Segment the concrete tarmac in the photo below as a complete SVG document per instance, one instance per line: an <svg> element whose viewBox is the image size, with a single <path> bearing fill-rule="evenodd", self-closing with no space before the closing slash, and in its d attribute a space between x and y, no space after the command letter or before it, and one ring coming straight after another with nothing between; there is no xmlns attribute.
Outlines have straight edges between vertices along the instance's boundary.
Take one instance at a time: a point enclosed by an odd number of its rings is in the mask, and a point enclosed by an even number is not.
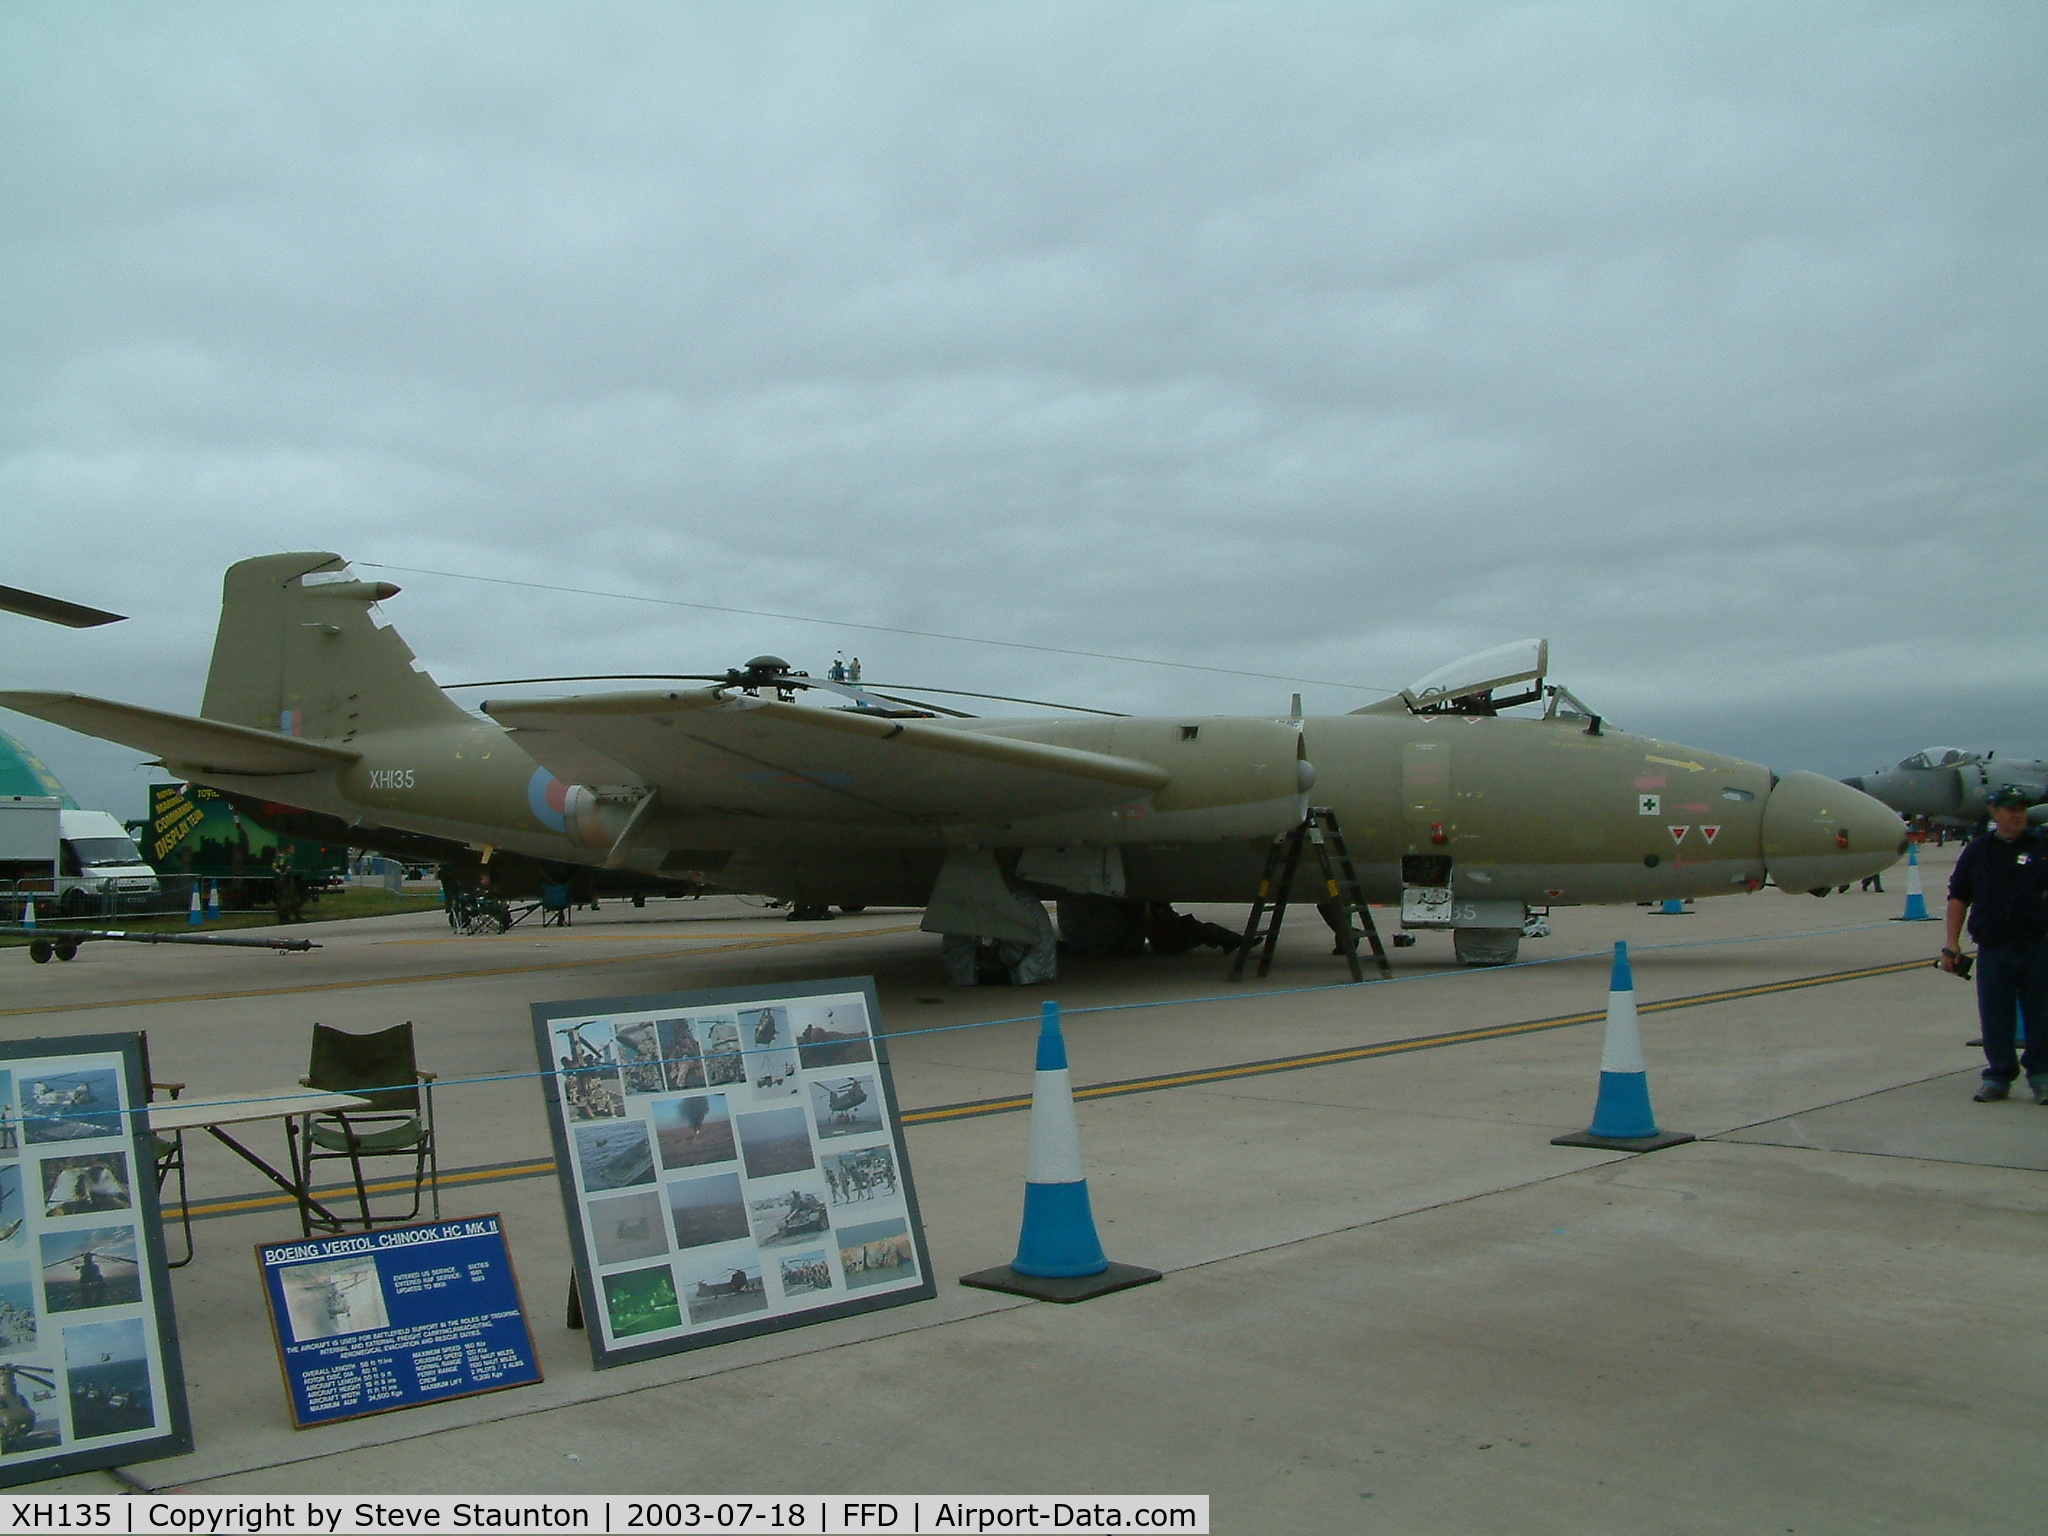
<svg viewBox="0 0 2048 1536"><path fill-rule="evenodd" d="M252 1244L298 1235L294 1210L264 1205L253 1173L203 1137L190 1138L195 1201L246 1207L196 1222L198 1260L172 1275L197 1440L193 1454L45 1486L235 1492L1208 1492L1216 1531L1701 1532L2022 1531L2040 1523L2032 1473L2048 1384L2048 1107L1975 1104L1972 991L1929 967L1940 925L1901 923L1903 868L1883 894L1731 896L1671 918L1641 907L1560 909L1514 968L1456 969L1444 935L1394 953L1396 980L1352 987L1311 909L1294 912L1272 977L1229 986L1219 955L1068 961L1051 988L947 990L916 913L880 912L804 926L725 898L579 913L576 927L457 939L433 913L304 929L326 947L304 956L93 946L67 966L0 952L0 1016L17 1037L147 1029L155 1073L197 1093L257 1092L298 1078L314 1020L360 1031L414 1019L424 1066L439 1073L445 1214L503 1213L548 1380L535 1387L294 1432L262 1308ZM864 974L875 975L940 1293L937 1300L597 1373L563 1320L569 1253L538 1084L529 1002ZM1029 1116L987 1109L1029 1095L1038 1002L1062 1002L1096 1213L1111 1257L1166 1270L1165 1283L1066 1308L961 1288L953 1277L1009 1259L1016 1241ZM1644 1157L1550 1146L1591 1116L1611 944L1630 942L1657 1118L1702 1140ZM1954 849L1931 851L1924 870L1935 911ZM281 1132L251 1134L281 1160ZM1199 913L1235 928L1242 909Z"/></svg>

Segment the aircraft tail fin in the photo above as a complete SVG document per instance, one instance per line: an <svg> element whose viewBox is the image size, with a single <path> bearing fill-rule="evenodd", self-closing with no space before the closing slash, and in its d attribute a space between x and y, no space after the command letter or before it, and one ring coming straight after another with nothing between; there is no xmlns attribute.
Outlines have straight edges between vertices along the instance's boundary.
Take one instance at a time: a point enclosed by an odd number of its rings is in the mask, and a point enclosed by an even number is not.
<svg viewBox="0 0 2048 1536"><path fill-rule="evenodd" d="M304 738L348 743L363 734L464 720L469 716L418 667L413 652L373 607L399 590L389 583L359 580L338 555L321 551L263 556L233 564L224 577L222 610L201 714L206 718Z"/></svg>

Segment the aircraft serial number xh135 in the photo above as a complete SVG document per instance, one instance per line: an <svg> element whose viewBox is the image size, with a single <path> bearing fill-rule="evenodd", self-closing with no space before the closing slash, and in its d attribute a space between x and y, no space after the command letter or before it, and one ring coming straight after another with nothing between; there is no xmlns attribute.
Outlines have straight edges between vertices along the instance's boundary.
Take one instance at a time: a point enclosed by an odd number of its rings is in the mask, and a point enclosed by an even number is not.
<svg viewBox="0 0 2048 1536"><path fill-rule="evenodd" d="M1403 904L1405 923L1512 940L1530 906L1707 897L1755 890L1771 877L1785 890L1822 892L1888 867L1903 851L1904 825L1886 806L1840 782L1617 731L1543 679L1547 646L1525 641L1447 667L1393 698L1340 717L940 718L857 689L792 675L772 657L694 687L485 702L479 719L437 686L375 606L398 589L357 577L332 553L263 556L231 567L200 718L58 692L0 692L0 704L155 755L172 772L232 794L345 820L355 842L505 852L548 864L781 896L799 905L918 905L930 931L1051 950L1041 900L1057 899L1069 937L1095 936L1159 902L1250 902L1274 838L1300 825L1311 802L1337 813L1367 900ZM1296 900L1322 898L1320 874L1304 859ZM1543 718L1503 716L1502 707L1540 701Z"/></svg>

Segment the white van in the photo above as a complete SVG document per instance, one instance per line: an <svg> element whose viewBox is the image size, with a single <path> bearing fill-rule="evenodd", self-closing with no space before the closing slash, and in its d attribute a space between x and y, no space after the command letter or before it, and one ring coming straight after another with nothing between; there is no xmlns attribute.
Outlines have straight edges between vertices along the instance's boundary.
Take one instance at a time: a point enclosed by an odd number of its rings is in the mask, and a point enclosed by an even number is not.
<svg viewBox="0 0 2048 1536"><path fill-rule="evenodd" d="M17 894L53 902L59 911L74 915L98 912L105 897L114 896L116 904L154 896L161 886L122 824L108 812L67 809L54 797L0 797L0 894Z"/></svg>
<svg viewBox="0 0 2048 1536"><path fill-rule="evenodd" d="M112 894L118 897L152 895L159 891L159 880L120 821L109 812L65 809L59 811L60 841L57 886L60 909L97 908L101 895Z"/></svg>

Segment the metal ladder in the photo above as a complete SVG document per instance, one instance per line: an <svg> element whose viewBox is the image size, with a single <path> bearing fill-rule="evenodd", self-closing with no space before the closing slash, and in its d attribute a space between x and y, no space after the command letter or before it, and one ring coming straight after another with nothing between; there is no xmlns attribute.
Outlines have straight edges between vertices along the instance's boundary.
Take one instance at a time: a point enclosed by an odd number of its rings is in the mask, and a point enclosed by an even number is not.
<svg viewBox="0 0 2048 1536"><path fill-rule="evenodd" d="M1357 876L1333 809L1311 806L1302 822L1288 832L1275 836L1228 980L1240 981L1254 944L1262 943L1257 976L1268 976L1305 841L1314 848L1330 901L1342 911L1336 939L1348 962L1354 982L1366 981L1358 947L1360 932L1369 940L1383 979L1393 976L1386 952L1359 887Z"/></svg>

